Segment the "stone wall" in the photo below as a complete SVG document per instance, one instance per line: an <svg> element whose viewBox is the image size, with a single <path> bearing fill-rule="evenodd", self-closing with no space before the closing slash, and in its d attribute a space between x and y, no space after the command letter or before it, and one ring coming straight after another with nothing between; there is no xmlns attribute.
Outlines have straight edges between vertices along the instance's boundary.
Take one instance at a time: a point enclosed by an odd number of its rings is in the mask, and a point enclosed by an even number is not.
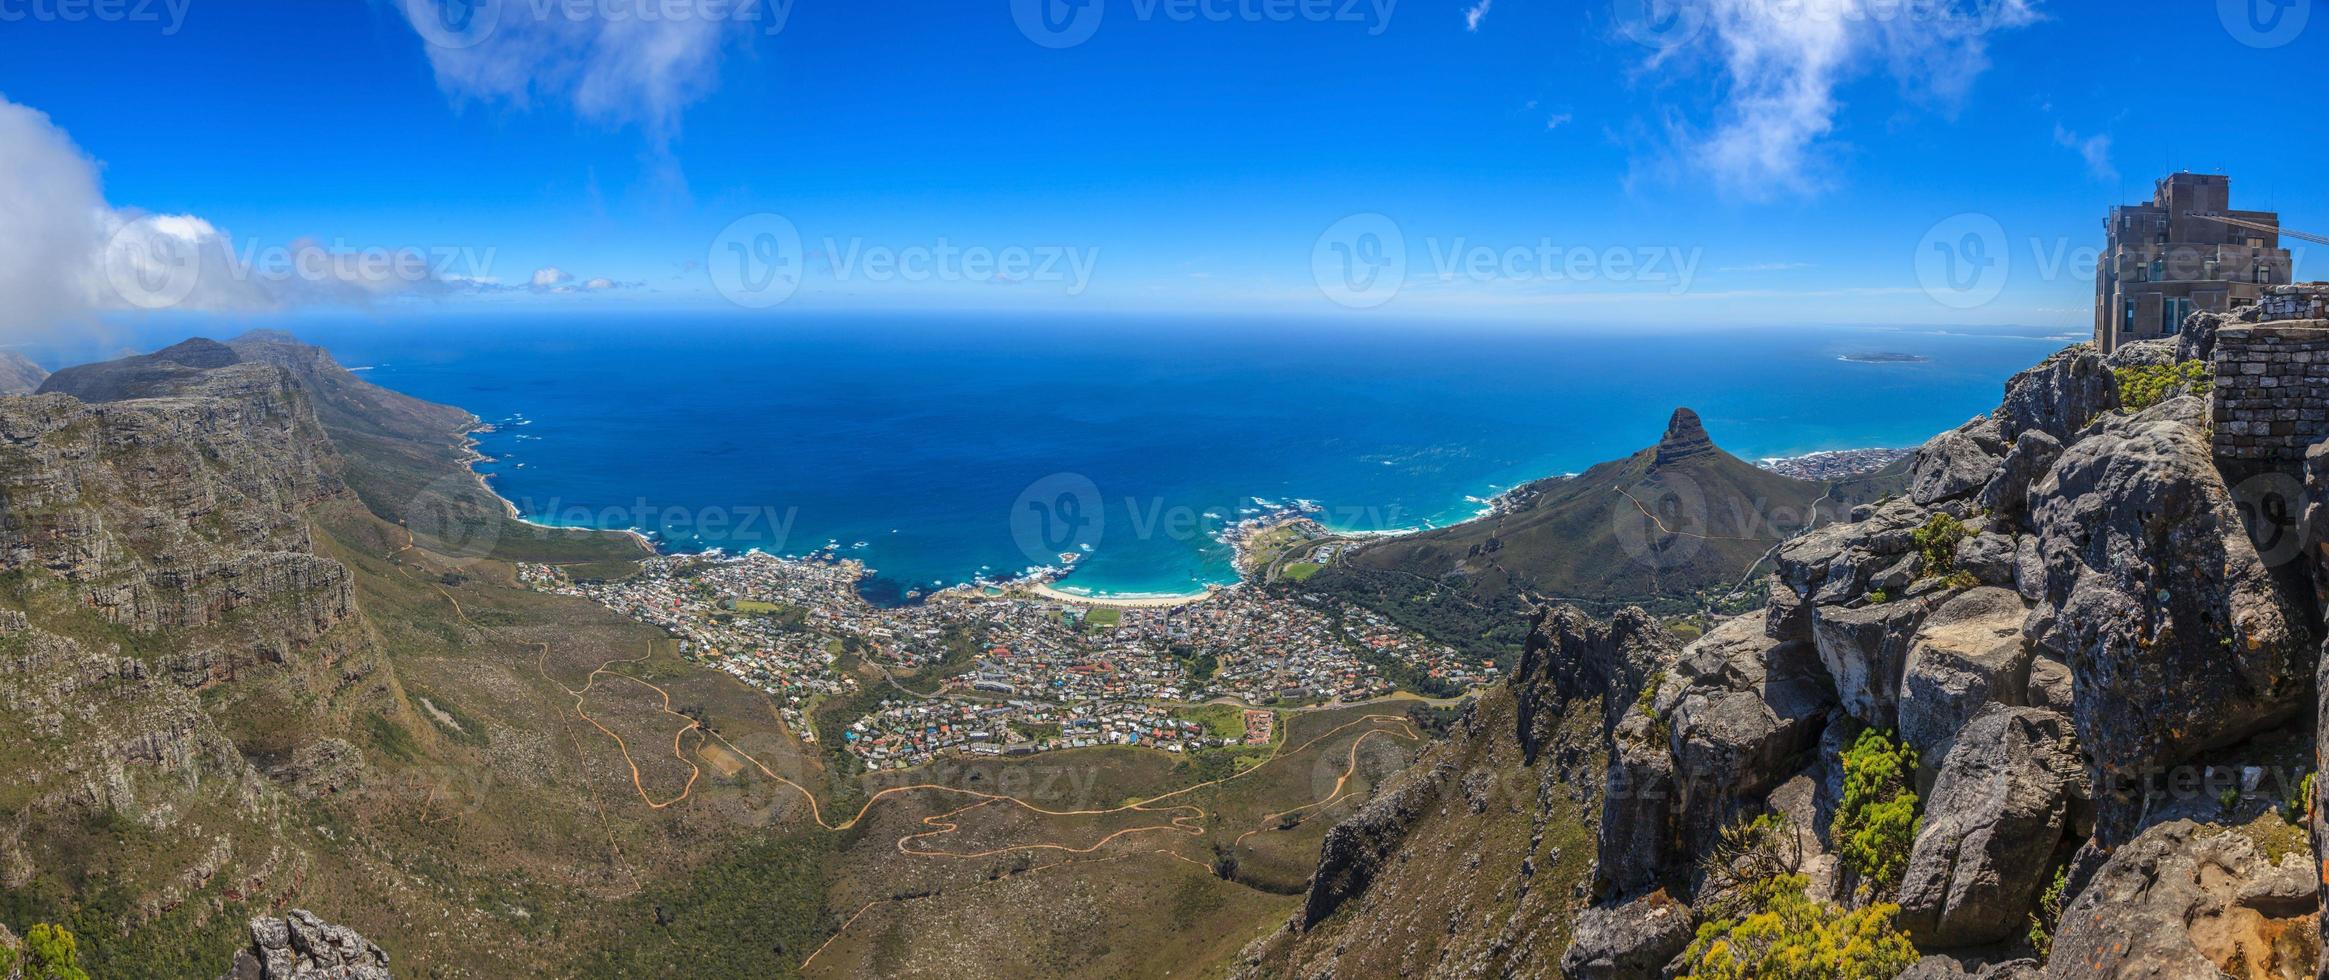
<svg viewBox="0 0 2329 980"><path fill-rule="evenodd" d="M2301 466L2307 448L2329 438L2329 320L2311 319L2224 327L2218 331L2213 357L2215 378L2210 398L2216 455L2221 459Z"/></svg>
<svg viewBox="0 0 2329 980"><path fill-rule="evenodd" d="M2262 321L2312 320L2329 319L2329 283L2311 282L2268 287L2258 301Z"/></svg>

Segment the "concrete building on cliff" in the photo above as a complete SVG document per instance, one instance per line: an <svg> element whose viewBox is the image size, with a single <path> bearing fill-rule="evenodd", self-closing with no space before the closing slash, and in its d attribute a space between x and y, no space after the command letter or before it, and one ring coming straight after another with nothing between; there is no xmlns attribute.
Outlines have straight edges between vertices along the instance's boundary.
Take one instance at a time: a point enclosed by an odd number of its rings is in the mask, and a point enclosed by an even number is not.
<svg viewBox="0 0 2329 980"><path fill-rule="evenodd" d="M2107 244L2098 260L2094 332L2095 345L2106 355L2123 342L2173 336L2190 313L2222 312L2256 303L2267 287L2291 282L2291 254L2281 246L2276 212L2231 210L2227 176L2179 172L2157 181L2151 203L2113 207L2107 220Z"/></svg>

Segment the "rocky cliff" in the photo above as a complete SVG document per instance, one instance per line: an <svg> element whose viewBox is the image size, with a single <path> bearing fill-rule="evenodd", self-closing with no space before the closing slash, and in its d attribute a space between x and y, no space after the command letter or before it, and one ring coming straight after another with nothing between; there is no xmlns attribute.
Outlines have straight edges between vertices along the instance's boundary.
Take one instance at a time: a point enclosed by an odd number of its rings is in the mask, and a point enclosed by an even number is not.
<svg viewBox="0 0 2329 980"><path fill-rule="evenodd" d="M0 396L27 394L37 391L48 376L48 372L21 353L11 350L0 350Z"/></svg>
<svg viewBox="0 0 2329 980"><path fill-rule="evenodd" d="M1507 755L1526 768L1556 743L1569 763L1543 767L1538 819L1583 802L1595 817L1593 867L1560 969L1571 977L1674 977L1695 926L1735 928L1752 881L1787 872L1818 908L1900 937L1914 976L2293 977L2313 975L2320 948L2321 875L2304 857L2322 782L2312 779L2323 576L2329 447L2317 447L2302 472L2218 463L2206 386L2176 364L2202 357L2222 318L2201 317L2182 341L2130 345L2110 359L2075 346L2012 379L1997 410L1934 438L1911 457L1907 491L1781 545L1762 609L1721 623L1681 650L1637 611L1603 625L1565 608L1540 615L1510 690L1485 699L1475 713L1512 712L1509 731L1477 726L1458 755ZM1318 967L1347 961L1355 935L1419 913L1385 897L1413 893L1418 877L1450 874L1449 856L1417 846L1464 817L1439 801L1457 772L1421 775L1338 830L1314 883L1310 909L1253 962ZM1858 757L1872 743L1913 766L1897 789L1915 813L1890 839L1856 824L1852 841L1838 828ZM1465 960L1470 975L1540 975L1554 954L1489 945L1502 957ZM1671 457L1702 453L1688 420L1677 417ZM1444 946L1481 928L1450 917Z"/></svg>

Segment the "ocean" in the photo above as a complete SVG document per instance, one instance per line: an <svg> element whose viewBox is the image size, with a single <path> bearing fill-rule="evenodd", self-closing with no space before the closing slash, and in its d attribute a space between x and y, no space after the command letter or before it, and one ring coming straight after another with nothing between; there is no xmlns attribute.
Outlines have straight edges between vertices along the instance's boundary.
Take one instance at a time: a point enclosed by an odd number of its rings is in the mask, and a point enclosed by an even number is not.
<svg viewBox="0 0 2329 980"><path fill-rule="evenodd" d="M876 601L1075 559L1062 588L1109 596L1184 594L1236 578L1219 530L1267 508L1310 502L1324 522L1341 530L1378 531L1451 523L1481 511L1485 498L1523 481L1582 469L1654 444L1674 407L1695 408L1718 444L1748 460L1830 449L1912 445L1995 406L2007 377L2076 339L2037 331L1807 328L1665 331L1179 318L954 317L790 314L762 321L700 314L438 315L411 320L322 316L281 324L381 385L470 410L497 427L479 438L494 486L534 521L644 530L669 550L758 549L789 556L824 551L865 561ZM1844 357L1872 353L1917 355L1921 361L1864 364Z"/></svg>

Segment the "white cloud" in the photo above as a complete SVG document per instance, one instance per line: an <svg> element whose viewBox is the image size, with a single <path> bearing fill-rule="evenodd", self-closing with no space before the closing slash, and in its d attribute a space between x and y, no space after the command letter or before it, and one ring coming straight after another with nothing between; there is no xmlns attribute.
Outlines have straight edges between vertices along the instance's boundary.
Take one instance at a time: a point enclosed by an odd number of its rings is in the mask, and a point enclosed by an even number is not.
<svg viewBox="0 0 2329 980"><path fill-rule="evenodd" d="M2035 22L2032 0L1939 0L1905 4L1883 0L1684 0L1685 6L1672 22L1704 27L1668 36L1644 66L1666 80L1688 76L1695 64L1716 65L1722 82L1710 125L1679 117L1669 122L1669 131L1690 166L1711 176L1726 190L1752 199L1812 191L1826 182L1840 105L1837 92L1841 85L1882 68L1890 74L1904 100L1952 114L1988 66L1987 43L1990 34Z"/></svg>
<svg viewBox="0 0 2329 980"><path fill-rule="evenodd" d="M252 311L315 303L350 303L393 294L441 291L452 287L436 274L442 266L417 253L379 249L344 249L302 239L281 247L238 246L230 235L198 216L121 210L105 200L98 177L100 167L43 113L0 97L0 337L92 324L104 313L141 310Z"/></svg>
<svg viewBox="0 0 2329 980"><path fill-rule="evenodd" d="M550 289L566 285L573 281L574 276L554 266L537 269L530 278L530 285L536 289Z"/></svg>
<svg viewBox="0 0 2329 980"><path fill-rule="evenodd" d="M1494 0L1479 0L1475 4L1466 10L1464 15L1467 30L1471 32L1477 32L1482 22L1490 11Z"/></svg>
<svg viewBox="0 0 2329 980"><path fill-rule="evenodd" d="M2054 138L2057 145L2076 151L2084 161L2091 176L2100 181L2115 182L2119 175L2111 160L2112 139L2107 133L2084 137L2056 123L2054 130Z"/></svg>
<svg viewBox="0 0 2329 980"><path fill-rule="evenodd" d="M1546 124L1547 130L1555 130L1572 121L1575 117L1570 113L1558 113L1547 117Z"/></svg>
<svg viewBox="0 0 2329 980"><path fill-rule="evenodd" d="M493 0L473 5L465 19L448 23L442 0L389 0L422 39L440 88L458 101L474 100L528 108L538 100L566 102L583 118L609 125L638 124L663 140L675 134L681 113L715 87L723 47L731 35L753 30L771 33L782 29L792 0L677 0L653 5L655 16L643 16L629 3L546 3L541 0Z"/></svg>

